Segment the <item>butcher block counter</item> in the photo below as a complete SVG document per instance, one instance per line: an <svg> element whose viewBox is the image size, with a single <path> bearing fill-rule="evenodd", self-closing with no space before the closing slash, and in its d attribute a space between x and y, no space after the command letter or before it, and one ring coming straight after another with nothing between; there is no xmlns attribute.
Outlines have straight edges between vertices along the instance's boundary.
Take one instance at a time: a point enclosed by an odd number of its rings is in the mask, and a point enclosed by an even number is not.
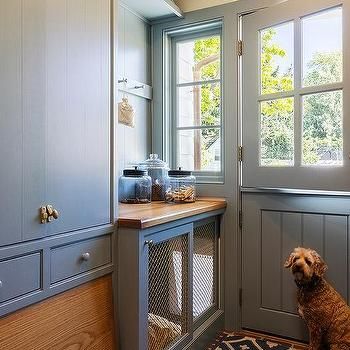
<svg viewBox="0 0 350 350"><path fill-rule="evenodd" d="M166 223L200 214L222 209L226 209L226 200L222 198L205 197L197 199L195 203L172 204L161 202L153 202L149 204L120 204L119 209L118 227L125 227L139 229L143 229Z"/></svg>

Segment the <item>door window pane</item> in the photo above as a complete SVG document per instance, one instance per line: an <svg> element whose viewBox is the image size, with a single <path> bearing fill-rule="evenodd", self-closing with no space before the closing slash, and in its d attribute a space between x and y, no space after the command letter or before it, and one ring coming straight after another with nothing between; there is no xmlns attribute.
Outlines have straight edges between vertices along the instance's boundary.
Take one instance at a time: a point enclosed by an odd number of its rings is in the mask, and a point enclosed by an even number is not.
<svg viewBox="0 0 350 350"><path fill-rule="evenodd" d="M220 84L202 84L204 85L199 85L180 87L178 89L178 126L182 127L185 126L199 126L220 125L221 109Z"/></svg>
<svg viewBox="0 0 350 350"><path fill-rule="evenodd" d="M260 107L261 116L260 125L260 166L293 166L294 162L294 98L283 98L274 100L261 102Z"/></svg>
<svg viewBox="0 0 350 350"><path fill-rule="evenodd" d="M261 94L267 94L293 90L293 75L294 41L294 25L292 21L284 24L265 29L260 32L260 39L261 55L260 59L261 83Z"/></svg>
<svg viewBox="0 0 350 350"><path fill-rule="evenodd" d="M181 42L177 44L177 83L185 83L204 80L220 79L220 38L219 34L214 36Z"/></svg>
<svg viewBox="0 0 350 350"><path fill-rule="evenodd" d="M341 82L343 73L342 52L342 8L335 8L330 10L325 11L306 17L302 19L303 37L303 86L313 86Z"/></svg>
<svg viewBox="0 0 350 350"><path fill-rule="evenodd" d="M204 128L206 129L190 130L178 130L178 153L177 158L178 162L177 166L187 170L215 172L221 171L221 144L220 129L216 128Z"/></svg>
<svg viewBox="0 0 350 350"><path fill-rule="evenodd" d="M343 101L342 90L308 95L303 97L303 129L302 152L303 150L302 161L303 165L332 166L338 166L343 164L343 129L342 122L343 106L342 108Z"/></svg>

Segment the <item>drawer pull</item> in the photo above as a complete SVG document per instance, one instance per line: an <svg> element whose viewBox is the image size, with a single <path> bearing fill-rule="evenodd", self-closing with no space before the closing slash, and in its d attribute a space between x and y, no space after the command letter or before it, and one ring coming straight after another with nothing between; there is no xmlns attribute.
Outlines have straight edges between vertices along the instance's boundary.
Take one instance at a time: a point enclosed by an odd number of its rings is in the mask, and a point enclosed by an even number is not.
<svg viewBox="0 0 350 350"><path fill-rule="evenodd" d="M84 253L83 253L81 257L82 260L84 261L88 261L90 258L90 253L88 252Z"/></svg>

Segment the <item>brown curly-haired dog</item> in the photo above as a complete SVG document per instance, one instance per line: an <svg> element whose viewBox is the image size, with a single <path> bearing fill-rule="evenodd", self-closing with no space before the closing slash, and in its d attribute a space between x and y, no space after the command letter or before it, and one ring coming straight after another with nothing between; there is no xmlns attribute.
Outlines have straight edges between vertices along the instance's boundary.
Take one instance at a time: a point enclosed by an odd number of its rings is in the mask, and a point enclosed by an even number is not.
<svg viewBox="0 0 350 350"><path fill-rule="evenodd" d="M329 349L334 350L350 350L350 308L341 296L337 292L323 277L327 267L324 262L316 251L299 247L294 250L286 261L284 266L291 269L298 287L298 310L299 314L305 321L308 327L310 336L309 349L312 350Z"/></svg>

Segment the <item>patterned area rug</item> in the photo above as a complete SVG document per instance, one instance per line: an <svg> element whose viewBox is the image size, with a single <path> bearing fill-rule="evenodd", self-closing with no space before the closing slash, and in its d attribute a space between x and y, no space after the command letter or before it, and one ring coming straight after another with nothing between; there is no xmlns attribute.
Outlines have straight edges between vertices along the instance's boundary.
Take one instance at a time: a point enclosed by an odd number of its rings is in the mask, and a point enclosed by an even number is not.
<svg viewBox="0 0 350 350"><path fill-rule="evenodd" d="M218 338L215 344L209 347L208 350L271 350L287 350L294 349L292 344L284 343L277 343L273 341L262 338L256 338L244 335L240 335L236 333L222 333Z"/></svg>

